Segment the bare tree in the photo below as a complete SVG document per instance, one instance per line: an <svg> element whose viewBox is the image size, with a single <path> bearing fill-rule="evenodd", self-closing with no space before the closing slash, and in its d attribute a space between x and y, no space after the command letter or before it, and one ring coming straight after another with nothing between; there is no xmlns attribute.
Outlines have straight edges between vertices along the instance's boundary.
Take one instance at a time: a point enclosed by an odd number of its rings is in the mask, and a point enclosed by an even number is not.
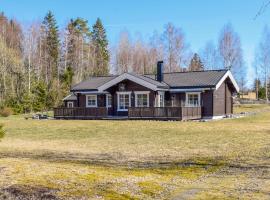
<svg viewBox="0 0 270 200"><path fill-rule="evenodd" d="M263 31L261 41L259 45L259 46L256 57L257 58L256 62L256 66L258 69L260 75L265 85L265 92L267 102L268 100L268 84L270 68L270 31L268 27L266 26Z"/></svg>
<svg viewBox="0 0 270 200"><path fill-rule="evenodd" d="M243 60L241 43L240 38L236 32L233 29L232 25L230 23L226 25L225 25L222 30L220 34L219 41L219 52L223 66L224 69L228 69L232 71L232 72L238 80L239 82L243 76L244 72L244 65Z"/></svg>
<svg viewBox="0 0 270 200"><path fill-rule="evenodd" d="M208 41L205 46L201 51L200 56L201 54L202 63L203 61L204 67L205 69L210 70L219 69L220 67L219 58L219 54L217 48L212 41Z"/></svg>
<svg viewBox="0 0 270 200"><path fill-rule="evenodd" d="M116 54L115 65L116 71L117 73L121 73L125 72L132 71L133 60L133 51L132 42L131 44L129 33L125 31L120 34L120 37L119 42L116 48Z"/></svg>
<svg viewBox="0 0 270 200"><path fill-rule="evenodd" d="M182 29L176 27L171 23L167 23L169 24L165 25L165 29L163 33L162 38L163 43L165 52L165 66L167 67L167 71L171 72L176 71L180 71L181 68L185 60L185 58L187 51L187 44L186 44L184 35Z"/></svg>

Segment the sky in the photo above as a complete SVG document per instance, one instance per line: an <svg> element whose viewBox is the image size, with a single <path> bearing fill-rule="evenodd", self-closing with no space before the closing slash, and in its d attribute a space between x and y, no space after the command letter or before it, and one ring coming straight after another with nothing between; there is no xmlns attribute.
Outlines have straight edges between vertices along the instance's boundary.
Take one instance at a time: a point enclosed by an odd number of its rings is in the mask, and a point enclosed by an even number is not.
<svg viewBox="0 0 270 200"><path fill-rule="evenodd" d="M0 0L0 11L3 11L9 18L15 18L22 23L29 24L34 21L41 21L46 13L50 10L54 13L60 28L64 27L71 18L81 17L88 20L90 26L94 23L97 17L100 17L104 24L106 29L108 38L111 46L116 44L122 31L128 31L133 38L138 37L146 40L152 35L154 31L162 32L166 23L170 22L184 31L186 39L190 46L192 52L199 52L205 45L209 41L217 42L220 31L224 24L231 23L241 39L244 57L248 71L247 75L250 82L254 76L252 68L253 62L255 55L255 50L259 43L264 26L269 24L270 14L270 7L263 13L254 20L254 18L260 8L268 0L132 0L115 0L111 1L107 0L13 0Z"/></svg>

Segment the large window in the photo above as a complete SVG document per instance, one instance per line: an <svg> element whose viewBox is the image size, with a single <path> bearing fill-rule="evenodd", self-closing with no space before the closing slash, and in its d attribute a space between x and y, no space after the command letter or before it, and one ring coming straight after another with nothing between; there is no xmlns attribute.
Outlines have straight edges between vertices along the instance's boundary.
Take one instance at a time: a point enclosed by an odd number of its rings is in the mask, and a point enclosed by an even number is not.
<svg viewBox="0 0 270 200"><path fill-rule="evenodd" d="M135 106L138 107L149 107L149 92L147 91L143 92L135 92Z"/></svg>
<svg viewBox="0 0 270 200"><path fill-rule="evenodd" d="M186 106L191 107L195 107L200 106L200 93L187 93L186 96Z"/></svg>
<svg viewBox="0 0 270 200"><path fill-rule="evenodd" d="M116 95L118 95L118 111L127 111L128 109L129 106L130 108L130 92L120 92Z"/></svg>
<svg viewBox="0 0 270 200"><path fill-rule="evenodd" d="M97 95L86 95L86 107L97 107Z"/></svg>
<svg viewBox="0 0 270 200"><path fill-rule="evenodd" d="M106 105L109 109L112 105L112 95L111 94L107 94L106 97Z"/></svg>

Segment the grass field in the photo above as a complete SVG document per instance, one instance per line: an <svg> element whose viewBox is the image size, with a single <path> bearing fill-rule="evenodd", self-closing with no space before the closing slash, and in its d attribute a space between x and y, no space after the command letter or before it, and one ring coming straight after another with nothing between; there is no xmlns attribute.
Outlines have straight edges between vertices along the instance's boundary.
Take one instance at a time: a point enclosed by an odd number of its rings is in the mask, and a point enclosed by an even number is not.
<svg viewBox="0 0 270 200"><path fill-rule="evenodd" d="M6 198L39 199L240 199L270 199L270 111L268 107L244 106L238 108L238 112L264 109L264 112L249 117L208 122L178 122L148 121L94 121L26 120L21 116L12 116L8 118L0 118L0 123L5 124L6 136L0 143L0 199Z"/></svg>

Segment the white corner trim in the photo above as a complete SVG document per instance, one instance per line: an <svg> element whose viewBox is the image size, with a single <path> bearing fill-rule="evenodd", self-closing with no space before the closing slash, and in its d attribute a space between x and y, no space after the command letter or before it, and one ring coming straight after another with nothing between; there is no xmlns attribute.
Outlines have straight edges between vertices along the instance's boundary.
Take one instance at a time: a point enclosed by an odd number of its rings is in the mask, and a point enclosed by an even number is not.
<svg viewBox="0 0 270 200"><path fill-rule="evenodd" d="M127 79L143 86L155 91L157 90L157 86L146 81L137 77L127 73L124 73L115 78L98 87L98 91L102 92L103 91L114 85L115 85L120 82L126 79Z"/></svg>
<svg viewBox="0 0 270 200"><path fill-rule="evenodd" d="M239 92L239 87L231 72L232 71L227 71L223 77L221 79L216 86L216 90L219 88L226 79L228 76L232 82L232 83L234 86L237 92Z"/></svg>
<svg viewBox="0 0 270 200"><path fill-rule="evenodd" d="M61 100L64 100L62 101L66 100L71 96L73 95L71 94L70 94Z"/></svg>
<svg viewBox="0 0 270 200"><path fill-rule="evenodd" d="M97 107L97 95L85 95L86 97L86 107ZM88 105L88 97L90 96L94 96L95 98L95 105Z"/></svg>
<svg viewBox="0 0 270 200"><path fill-rule="evenodd" d="M145 107L149 107L149 95L150 91L134 91L135 97L135 107L139 107L137 103L138 96L136 95L141 94L146 94L147 96L147 106ZM141 105L140 107L142 107Z"/></svg>

